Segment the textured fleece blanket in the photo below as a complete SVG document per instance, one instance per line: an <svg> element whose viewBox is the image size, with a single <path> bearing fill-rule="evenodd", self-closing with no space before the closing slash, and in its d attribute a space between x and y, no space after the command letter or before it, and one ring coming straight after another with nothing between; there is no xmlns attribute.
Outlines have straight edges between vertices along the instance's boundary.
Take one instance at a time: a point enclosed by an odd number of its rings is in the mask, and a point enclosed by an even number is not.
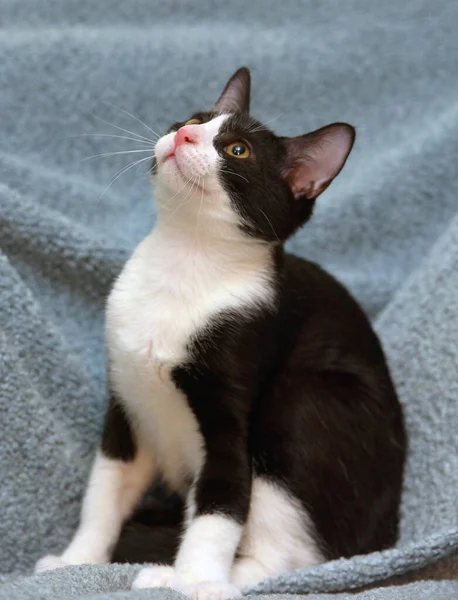
<svg viewBox="0 0 458 600"><path fill-rule="evenodd" d="M43 553L62 551L76 524L82 491L100 431L104 408L105 366L103 336L103 306L110 284L135 245L155 222L146 162L121 170L147 153L115 154L148 147L135 141L198 109L210 106L235 68L245 63L253 69L253 113L283 134L295 135L339 119L357 126L357 145L342 175L319 200L314 220L289 244L295 252L318 261L348 285L370 315L381 335L404 408L411 441L403 501L401 537L395 549L303 570L260 584L252 593L317 594L361 589L361 599L450 599L458 597L453 571L444 571L450 581L407 583L425 576L458 553L458 143L458 4L455 0L313 1L215 0L211 2L131 0L2 0L0 12L0 437L0 596L1 600L85 598L172 598L173 591L127 591L138 567L117 565L76 567L31 578L31 566ZM388 581L399 585L380 588Z"/></svg>

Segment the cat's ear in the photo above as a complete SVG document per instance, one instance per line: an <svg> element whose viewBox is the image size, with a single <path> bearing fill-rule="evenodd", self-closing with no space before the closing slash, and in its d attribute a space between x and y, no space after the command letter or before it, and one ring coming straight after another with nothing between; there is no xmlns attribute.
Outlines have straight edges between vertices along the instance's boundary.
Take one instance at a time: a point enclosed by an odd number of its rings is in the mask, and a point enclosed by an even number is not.
<svg viewBox="0 0 458 600"><path fill-rule="evenodd" d="M282 173L294 194L296 198L305 197L312 200L326 189L342 169L353 146L355 138L355 129L350 125L343 123L335 123L302 136L291 138L282 138L286 156Z"/></svg>
<svg viewBox="0 0 458 600"><path fill-rule="evenodd" d="M223 113L227 112L232 113L249 112L250 98L250 72L247 67L242 67L235 72L226 85L221 95L215 105L216 111Z"/></svg>

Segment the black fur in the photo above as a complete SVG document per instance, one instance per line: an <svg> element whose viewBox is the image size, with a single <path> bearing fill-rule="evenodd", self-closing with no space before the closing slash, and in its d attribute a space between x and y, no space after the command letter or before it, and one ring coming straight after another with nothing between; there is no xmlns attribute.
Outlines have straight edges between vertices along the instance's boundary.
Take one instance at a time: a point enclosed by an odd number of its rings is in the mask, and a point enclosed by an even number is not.
<svg viewBox="0 0 458 600"><path fill-rule="evenodd" d="M291 185L291 173L310 157L300 154L303 144L316 144L316 133L294 141L276 136L247 114L246 105L228 119L214 143L223 161L221 178L246 233L272 245L272 278L276 296L275 308L242 315L233 312L219 316L193 339L189 347L191 360L173 370L174 382L186 395L202 430L208 457L196 486L197 513L224 512L243 524L247 515L253 473L279 483L300 501L313 520L317 542L328 559L387 548L396 542L406 440L402 415L380 343L364 313L345 288L315 264L283 252L283 242L311 217L315 198ZM109 408L103 451L127 460L132 457L131 433L114 401ZM136 552L129 527L120 542L124 558L140 561L146 552L144 534ZM251 156L241 161L226 154L223 148L239 139L250 145ZM161 560L170 562L176 547L178 524ZM216 111L191 115L204 121L214 118ZM126 443L114 444L115 436L126 437ZM315 195L331 183L329 178ZM163 530L156 529L158 541Z"/></svg>
<svg viewBox="0 0 458 600"><path fill-rule="evenodd" d="M101 450L107 456L127 462L133 460L136 454L136 445L131 426L128 420L121 403L116 397L114 393L110 392L108 402L102 439Z"/></svg>

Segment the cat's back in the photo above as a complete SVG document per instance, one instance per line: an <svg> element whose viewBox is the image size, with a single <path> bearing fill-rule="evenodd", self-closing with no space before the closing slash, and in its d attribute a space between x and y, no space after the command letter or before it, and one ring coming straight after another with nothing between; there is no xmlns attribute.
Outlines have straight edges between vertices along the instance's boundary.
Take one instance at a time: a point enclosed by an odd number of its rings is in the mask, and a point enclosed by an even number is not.
<svg viewBox="0 0 458 600"><path fill-rule="evenodd" d="M290 253L285 253L284 261L285 287L290 291L291 297L299 301L308 302L310 306L317 308L326 306L326 310L333 305L339 305L345 310L353 310L359 313L363 314L362 310L350 293L342 283L318 264L306 259Z"/></svg>
<svg viewBox="0 0 458 600"><path fill-rule="evenodd" d="M280 311L280 319L283 323L283 330L291 330L297 339L301 340L300 347L302 360L306 357L315 365L325 367L327 361L337 361L341 359L347 363L356 359L363 364L379 365L385 370L385 359L381 345L362 307L341 282L317 264L292 254L284 254L284 278L282 307Z"/></svg>

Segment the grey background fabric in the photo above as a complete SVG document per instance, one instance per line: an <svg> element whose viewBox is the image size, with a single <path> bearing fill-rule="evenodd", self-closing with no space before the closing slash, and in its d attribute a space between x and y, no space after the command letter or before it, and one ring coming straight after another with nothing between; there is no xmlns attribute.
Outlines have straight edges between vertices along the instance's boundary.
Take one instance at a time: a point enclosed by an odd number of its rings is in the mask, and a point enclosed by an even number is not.
<svg viewBox="0 0 458 600"><path fill-rule="evenodd" d="M132 568L119 566L113 567L73 567L59 572L26 578L22 577L0 587L0 600L47 600L57 598L61 600L79 599L94 600L183 600L183 596L174 590L160 589L140 590L132 591L128 590L133 578ZM348 594L311 594L306 596L308 600L382 600L456 600L458 593L458 581L435 582L429 581L408 585L370 590L349 596ZM282 596L275 595L251 596L260 600L275 600ZM289 600L299 600L302 596L291 594L282 598Z"/></svg>
<svg viewBox="0 0 458 600"><path fill-rule="evenodd" d="M132 136L118 127L150 138L151 132L122 110L128 111L156 131L213 103L229 75L243 63L253 68L253 113L282 134L296 135L335 120L347 120L358 128L358 142L343 174L319 200L314 220L289 243L293 251L320 262L349 286L373 319L382 338L405 409L410 436L410 453L406 476L401 539L397 549L347 561L337 561L261 584L256 592L332 592L380 583L392 574L408 572L458 552L458 342L458 35L458 4L453 0L432 3L426 0L334 3L216 0L209 2L134 0L2 0L0 17L0 360L0 572L5 574L0 598L154 597L166 592L126 593L136 567L81 567L35 578L20 578L44 552L62 550L76 525L81 495L102 422L104 398L103 304L108 288L132 249L155 222L146 162L120 176L105 193L111 178L124 166L146 154L118 155L84 161L90 155L140 148L136 143L108 135ZM426 598L433 588L412 587L368 592L360 598ZM434 598L456 598L456 584L435 584Z"/></svg>

